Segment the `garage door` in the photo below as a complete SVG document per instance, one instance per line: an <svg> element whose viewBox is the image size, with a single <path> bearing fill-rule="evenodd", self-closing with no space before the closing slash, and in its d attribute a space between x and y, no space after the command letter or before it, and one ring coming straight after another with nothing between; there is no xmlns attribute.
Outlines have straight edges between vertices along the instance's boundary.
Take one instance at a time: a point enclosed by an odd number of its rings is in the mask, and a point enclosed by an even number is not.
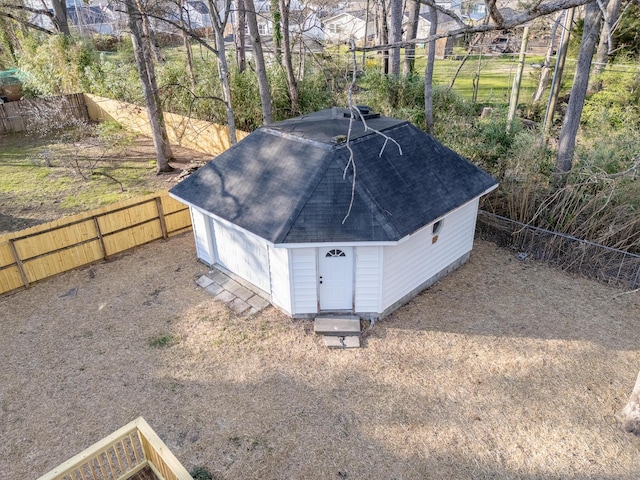
<svg viewBox="0 0 640 480"><path fill-rule="evenodd" d="M214 226L217 250L217 262L229 270L270 294L270 287L268 261L268 252L266 244L257 238L241 230L215 221Z"/></svg>

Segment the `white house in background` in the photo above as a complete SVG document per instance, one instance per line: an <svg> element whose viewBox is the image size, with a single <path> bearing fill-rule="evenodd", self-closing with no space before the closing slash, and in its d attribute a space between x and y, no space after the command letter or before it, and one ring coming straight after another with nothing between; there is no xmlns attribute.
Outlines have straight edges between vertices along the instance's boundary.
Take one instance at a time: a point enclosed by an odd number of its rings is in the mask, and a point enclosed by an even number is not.
<svg viewBox="0 0 640 480"><path fill-rule="evenodd" d="M300 36L306 39L320 40L324 40L324 34L321 22L317 14L317 9L309 3L302 2L298 0L291 0L290 5L289 28L294 43ZM270 36L274 33L270 1L268 0L254 0L254 6L256 10L259 35L263 36ZM225 34L229 35L233 34L233 25L236 21L236 13L234 9L230 13L230 17ZM248 26L245 33L249 35Z"/></svg>
<svg viewBox="0 0 640 480"><path fill-rule="evenodd" d="M479 198L498 186L495 179L408 122L376 115L361 107L360 113L370 127L384 135L365 129L360 118L354 122L350 135L350 146L357 169L356 178L348 165L350 156L345 140L349 127L349 115L345 109L333 108L259 128L170 190L170 195L190 207L198 258L207 265L214 266L250 284L281 310L294 317L308 318L332 312L349 312L371 320L383 317L466 261L472 248Z"/></svg>
<svg viewBox="0 0 640 480"><path fill-rule="evenodd" d="M365 25L366 13L364 10L354 11L342 12L335 15L324 20L323 24L325 37L328 42L335 43L341 43L352 39L358 42L364 39L365 34L365 30L368 38L375 35L374 15L370 15L368 24L366 30Z"/></svg>
<svg viewBox="0 0 640 480"><path fill-rule="evenodd" d="M184 17L185 21L190 28L207 28L212 26L209 9L205 2L200 0L194 0L192 1L188 1L183 4Z"/></svg>

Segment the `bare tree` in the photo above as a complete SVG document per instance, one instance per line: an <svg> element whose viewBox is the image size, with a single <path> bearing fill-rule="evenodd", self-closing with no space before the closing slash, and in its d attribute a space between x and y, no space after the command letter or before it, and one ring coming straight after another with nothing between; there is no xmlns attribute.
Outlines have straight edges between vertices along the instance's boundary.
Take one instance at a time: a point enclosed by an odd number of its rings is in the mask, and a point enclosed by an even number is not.
<svg viewBox="0 0 640 480"><path fill-rule="evenodd" d="M425 69L425 91L424 95L425 103L425 117L426 129L429 134L434 135L433 98L432 92L433 90L433 76L435 60L436 41L434 40L428 43L427 58L427 63ZM432 6L428 6L431 20L430 27L430 36L435 35L437 31L437 24L438 22L436 9Z"/></svg>
<svg viewBox="0 0 640 480"><path fill-rule="evenodd" d="M228 67L226 56L226 51L224 41L224 30L227 23L231 5L231 0L226 0L221 12L214 0L208 0L210 15L215 38L215 43L219 75L221 81L225 106L230 142L233 144L237 143L234 111L233 111L230 81L230 73Z"/></svg>
<svg viewBox="0 0 640 480"><path fill-rule="evenodd" d="M262 110L263 124L267 125L273 122L270 88L266 71L266 66L256 17L255 6L253 0L244 0L245 11L250 34L252 39L255 67L260 95Z"/></svg>
<svg viewBox="0 0 640 480"><path fill-rule="evenodd" d="M561 82L563 76L565 63L569 45L575 8L571 8L565 12L565 17L563 23L563 29L559 48L557 55L553 79L547 104L543 126L543 131L546 136L551 129L552 125L560 90Z"/></svg>
<svg viewBox="0 0 640 480"><path fill-rule="evenodd" d="M414 40L417 36L421 4L416 0L408 0L408 26L406 34L406 40ZM405 52L404 65L403 72L404 76L408 76L413 73L414 69L416 50L415 44L412 44L406 47ZM435 34L436 31L430 32L430 34Z"/></svg>
<svg viewBox="0 0 640 480"><path fill-rule="evenodd" d="M390 40L393 45L402 41L402 30L403 8L403 0L390 0L389 16L390 36ZM400 47L394 46L390 48L389 55L389 73L395 77L399 77L400 73Z"/></svg>
<svg viewBox="0 0 640 480"><path fill-rule="evenodd" d="M279 0L282 36L283 56L282 60L287 74L287 81L291 107L291 114L294 116L300 112L299 101L299 94L297 81L293 70L292 55L289 27L290 4L290 0Z"/></svg>
<svg viewBox="0 0 640 480"><path fill-rule="evenodd" d="M180 13L181 36L183 41L183 45L185 49L187 61L187 67L189 75L190 85L193 92L196 90L196 81L191 45L187 31L191 23L189 17L185 23L185 13L188 18L188 13L184 7L184 0L178 0L179 2L178 6Z"/></svg>
<svg viewBox="0 0 640 480"><path fill-rule="evenodd" d="M234 38L237 68L239 72L244 72L246 65L245 42L246 18L245 8L243 0L235 0L235 11L234 34Z"/></svg>
<svg viewBox="0 0 640 480"><path fill-rule="evenodd" d="M64 0L52 0L52 12L44 6L39 8L30 5L3 0L0 3L0 16L30 29L49 34L54 33L60 33L66 35L70 35L70 31L68 21L66 4ZM44 27L28 17L28 13L32 16L42 16L48 18L53 26L53 30Z"/></svg>
<svg viewBox="0 0 640 480"><path fill-rule="evenodd" d="M66 0L51 0L51 4L54 12L53 22L56 30L65 35L70 35L70 31L68 23Z"/></svg>
<svg viewBox="0 0 640 480"><path fill-rule="evenodd" d="M587 91L590 69L593 56L600 29L600 23L602 12L598 3L594 2L587 6L585 14L583 32L572 88L568 105L559 139L559 145L556 160L556 173L561 177L570 171L572 167L577 133Z"/></svg>
<svg viewBox="0 0 640 480"><path fill-rule="evenodd" d="M551 62L555 51L555 42L558 28L565 13L560 11L556 16L551 28L549 44L546 53L544 62L541 70L537 88L533 96L533 102L539 102L548 84L551 70Z"/></svg>
<svg viewBox="0 0 640 480"><path fill-rule="evenodd" d="M272 38L274 47L275 57L278 64L281 64L282 60L282 40L281 19L281 15L279 3L279 0L270 0L270 9L272 20L273 27Z"/></svg>
<svg viewBox="0 0 640 480"><path fill-rule="evenodd" d="M148 114L157 158L157 173L173 171L173 168L168 164L173 157L167 134L156 81L152 55L150 51L150 40L143 33L141 13L135 0L125 0L125 4L134 51L142 86L143 93Z"/></svg>
<svg viewBox="0 0 640 480"><path fill-rule="evenodd" d="M602 83L599 77L603 72L609 56L613 51L612 35L618 20L622 0L609 0L606 10L606 14L596 53L590 85L588 89L591 91L597 91L602 89Z"/></svg>
<svg viewBox="0 0 640 480"><path fill-rule="evenodd" d="M377 4L377 13L376 17L377 35L380 44L385 45L385 46L382 50L382 70L384 74L389 74L389 51L388 47L389 39L389 29L387 19L387 7L386 0L380 0Z"/></svg>

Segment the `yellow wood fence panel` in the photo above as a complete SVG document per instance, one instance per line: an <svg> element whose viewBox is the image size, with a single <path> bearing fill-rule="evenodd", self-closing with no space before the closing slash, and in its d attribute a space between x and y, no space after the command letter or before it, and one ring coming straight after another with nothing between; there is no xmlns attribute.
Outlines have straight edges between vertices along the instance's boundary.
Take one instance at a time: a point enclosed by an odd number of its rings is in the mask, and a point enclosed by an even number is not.
<svg viewBox="0 0 640 480"><path fill-rule="evenodd" d="M92 242L84 243L80 245L44 255L34 259L24 262L24 268L29 282L34 282L93 262L103 258L101 248L97 240Z"/></svg>
<svg viewBox="0 0 640 480"><path fill-rule="evenodd" d="M97 233L93 219L90 218L85 221L58 228L22 239L15 240L14 244L19 255L23 261L40 255L58 250L89 240L97 238Z"/></svg>
<svg viewBox="0 0 640 480"><path fill-rule="evenodd" d="M191 218L188 210L184 211L170 214L165 216L165 221L168 233L170 234L176 232L178 232L191 227Z"/></svg>
<svg viewBox="0 0 640 480"><path fill-rule="evenodd" d="M10 265L14 264L15 260L8 240L0 243L0 268Z"/></svg>
<svg viewBox="0 0 640 480"><path fill-rule="evenodd" d="M178 145L212 155L218 155L230 147L228 128L224 125L193 119L165 111L164 116L169 142ZM97 121L114 120L118 122L127 129L151 137L151 130L146 109L138 106L85 93L84 96L90 118ZM237 130L236 135L239 140L247 136L247 132Z"/></svg>
<svg viewBox="0 0 640 480"><path fill-rule="evenodd" d="M159 220L139 225L133 228L114 233L104 237L104 242L107 255L113 255L137 246L162 238L162 231Z"/></svg>
<svg viewBox="0 0 640 480"><path fill-rule="evenodd" d="M168 214L182 210L188 211L188 207L184 203L180 202L175 199L171 197L165 192L162 193L164 194L160 196L162 203L162 207L165 214Z"/></svg>
<svg viewBox="0 0 640 480"><path fill-rule="evenodd" d="M17 266L13 266L0 270L0 293L6 292L22 287L23 285L19 271Z"/></svg>
<svg viewBox="0 0 640 480"><path fill-rule="evenodd" d="M162 225L158 213L157 202L161 204L162 217L164 221L167 235L182 233L191 227L191 218L187 207L169 196L167 191L139 198L129 199L115 204L43 224L34 226L24 230L0 235L0 294L22 287L23 283L19 265L14 256L11 246L12 241L19 259L22 264L26 282L31 283L102 259L105 255L109 256L163 237ZM99 233L95 227L96 221L100 229ZM102 243L97 236L100 232Z"/></svg>
<svg viewBox="0 0 640 480"><path fill-rule="evenodd" d="M151 200L140 204L99 216L98 221L101 233L105 236L113 232L140 224L148 220L158 218L158 214L155 201L152 198Z"/></svg>

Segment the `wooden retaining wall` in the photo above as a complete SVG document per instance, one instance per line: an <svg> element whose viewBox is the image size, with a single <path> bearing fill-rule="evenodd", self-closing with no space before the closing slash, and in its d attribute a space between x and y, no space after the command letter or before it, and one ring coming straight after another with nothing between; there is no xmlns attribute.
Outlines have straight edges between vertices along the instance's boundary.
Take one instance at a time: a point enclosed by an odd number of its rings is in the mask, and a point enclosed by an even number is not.
<svg viewBox="0 0 640 480"><path fill-rule="evenodd" d="M33 125L34 121L46 116L49 122L62 126L70 124L72 119L89 120L88 112L83 94L72 94L53 97L17 101L0 104L0 133L11 133L24 131Z"/></svg>
<svg viewBox="0 0 640 480"><path fill-rule="evenodd" d="M223 152L231 146L227 126L191 118L176 114L165 112L164 116L166 128L170 143L208 154L217 155ZM90 119L95 121L114 120L121 124L127 130L151 137L151 129L146 109L139 106L89 94L84 94L84 98ZM247 136L247 132L237 130L238 141Z"/></svg>
<svg viewBox="0 0 640 480"><path fill-rule="evenodd" d="M169 197L166 192L128 200L16 232L0 235L0 294L22 287L28 287L33 282L104 259L121 252L152 241L188 231L191 227L191 219L187 206Z"/></svg>

